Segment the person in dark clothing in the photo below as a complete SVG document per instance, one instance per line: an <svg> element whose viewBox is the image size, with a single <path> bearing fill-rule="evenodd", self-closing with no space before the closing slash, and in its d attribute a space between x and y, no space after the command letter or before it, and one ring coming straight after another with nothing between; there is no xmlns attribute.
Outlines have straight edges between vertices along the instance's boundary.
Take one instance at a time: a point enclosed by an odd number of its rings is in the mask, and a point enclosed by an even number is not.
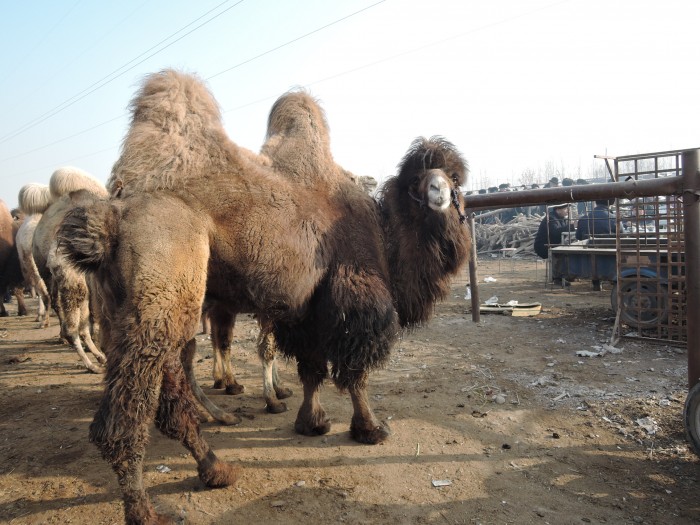
<svg viewBox="0 0 700 525"><path fill-rule="evenodd" d="M582 240L597 236L616 233L616 224L614 216L610 213L609 207L615 200L597 200L592 211L579 220L576 232L576 236L577 240ZM594 291L602 291L602 285L600 279L592 279L592 283Z"/></svg>
<svg viewBox="0 0 700 525"><path fill-rule="evenodd" d="M614 216L610 213L609 208L612 201L604 200L596 200L594 209L583 217L579 218L576 234L576 240L583 240L597 235L616 234L616 225Z"/></svg>
<svg viewBox="0 0 700 525"><path fill-rule="evenodd" d="M561 244L562 236L562 232L568 231L569 226L567 221L568 215L568 204L560 204L549 208L548 214L542 219L535 238L534 247L535 252L543 259L548 258L548 247Z"/></svg>

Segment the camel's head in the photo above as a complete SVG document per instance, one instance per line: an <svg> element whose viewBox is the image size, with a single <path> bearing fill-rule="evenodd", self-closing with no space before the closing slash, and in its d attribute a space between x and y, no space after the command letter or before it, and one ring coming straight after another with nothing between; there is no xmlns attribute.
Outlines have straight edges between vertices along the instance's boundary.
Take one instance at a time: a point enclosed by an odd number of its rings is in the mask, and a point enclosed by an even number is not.
<svg viewBox="0 0 700 525"><path fill-rule="evenodd" d="M404 193L422 206L441 213L448 213L451 205L455 208L455 212L462 222L464 205L461 188L466 182L468 171L466 162L454 146L446 140L440 137L432 137L428 139L421 137L413 142L411 147L400 164L397 182L399 192Z"/></svg>
<svg viewBox="0 0 700 525"><path fill-rule="evenodd" d="M419 180L419 195L424 195L428 206L435 211L444 211L451 203L452 187L449 182L449 180L443 170L437 169L426 170L426 176Z"/></svg>

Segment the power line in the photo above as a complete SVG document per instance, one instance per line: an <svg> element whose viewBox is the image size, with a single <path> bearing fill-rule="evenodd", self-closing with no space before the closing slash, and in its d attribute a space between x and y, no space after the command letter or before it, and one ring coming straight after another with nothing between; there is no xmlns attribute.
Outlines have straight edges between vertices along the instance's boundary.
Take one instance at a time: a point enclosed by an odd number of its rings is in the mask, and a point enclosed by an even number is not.
<svg viewBox="0 0 700 525"><path fill-rule="evenodd" d="M159 42L130 61L77 94L45 113L0 139L0 145L45 121L59 113L128 72L145 61L166 49L238 5L245 0L240 0L233 5L223 10L181 36L127 68L131 64L148 53L206 16L232 0L225 0L196 19L174 33Z"/></svg>
<svg viewBox="0 0 700 525"><path fill-rule="evenodd" d="M318 84L356 72L386 62L438 45L505 23L570 1L572 0L559 0L550 4L454 35L377 60L362 65L342 72L309 82L305 86L310 86ZM345 16L269 50L210 76L205 80L209 80L302 39L378 5L386 0L381 0L353 13ZM83 134L125 116L123 114L102 123L67 137L29 151L0 160L2 162L30 154L55 144ZM224 111L222 113L229 113L275 98L280 94L276 94L260 98ZM94 156L95 152L78 158L84 158ZM226 10L230 9L244 0L240 1ZM223 3L206 13L209 13L223 4ZM99 152L108 151L113 148L108 148ZM199 26L186 34L188 34L202 26ZM37 170L32 170L24 173L30 173ZM182 29L173 34L174 35L182 31Z"/></svg>
<svg viewBox="0 0 700 525"><path fill-rule="evenodd" d="M14 69L8 72L6 71L3 75L3 81L7 81L13 75L20 65L26 62L48 38L54 31L58 27L62 24L63 20L67 18L70 13L83 1L81 0L77 0L51 27L48 31L44 32L42 38L28 51L24 55L22 59L18 60Z"/></svg>
<svg viewBox="0 0 700 525"><path fill-rule="evenodd" d="M350 18L382 3L387 0L381 0L352 13L342 17L302 35L237 64L208 77L207 81L239 67L292 44L309 36ZM64 103L64 107L59 106L53 110L53 113L47 111L46 117L40 121L29 123L33 125L20 130L12 135L0 139L0 144L40 123L73 104L103 86L99 86L88 93L86 93L83 97L75 98L86 92L89 88L79 93ZM11 160L27 155L80 135L97 128L121 117L123 114L119 116L65 138L53 142L13 156L0 159L0 162ZM106 77L107 78L167 40L183 30L181 29L169 37L163 40L151 48ZM223 2L197 19L185 28L215 10L226 2ZM230 9L241 3L243 0L240 1L217 15L219 16ZM200 27L199 26L188 33L179 37L181 39ZM100 82L98 82L89 87L93 87ZM168 44L173 45L177 40ZM154 55L150 55L145 60ZM139 64L135 64L131 69ZM119 77L114 77L111 81ZM129 70L121 72L122 74ZM159 52L166 48L162 48Z"/></svg>
<svg viewBox="0 0 700 525"><path fill-rule="evenodd" d="M222 74L230 71L264 56L287 46L291 44L330 27L334 25L372 8L384 2L386 0L379 0L379 1L352 13L302 35L287 42L237 64L208 77L206 80L210 80Z"/></svg>

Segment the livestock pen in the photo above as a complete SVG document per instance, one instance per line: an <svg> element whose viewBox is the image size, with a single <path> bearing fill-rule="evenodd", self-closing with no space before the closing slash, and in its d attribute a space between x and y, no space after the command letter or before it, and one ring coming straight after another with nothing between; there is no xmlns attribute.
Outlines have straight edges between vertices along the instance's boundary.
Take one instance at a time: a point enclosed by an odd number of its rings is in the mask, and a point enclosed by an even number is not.
<svg viewBox="0 0 700 525"><path fill-rule="evenodd" d="M617 233L615 238L616 278L619 285L615 287L613 301L616 311L616 331L619 336L621 320L640 329L644 325L651 325L657 328L656 336L685 342L688 355L688 394L684 408L684 420L688 439L696 454L700 455L700 177L698 170L700 148L616 157L598 157L605 160L612 182L606 183L477 195L469 196L466 205L471 217L470 224L473 228L473 213L477 211L531 205L587 201L617 198ZM620 212L620 200L635 201L635 212L651 204L655 231L665 230L664 235L645 236L639 230L643 220L638 213L635 221L636 237L630 237L632 244L622 241L623 221L631 218ZM477 320L479 309L479 294L476 288L476 259L473 255L470 264L470 283L472 287L472 312ZM655 266L654 276L643 270L645 264ZM637 257L626 257L631 248ZM670 164L660 161L665 158L673 158Z"/></svg>

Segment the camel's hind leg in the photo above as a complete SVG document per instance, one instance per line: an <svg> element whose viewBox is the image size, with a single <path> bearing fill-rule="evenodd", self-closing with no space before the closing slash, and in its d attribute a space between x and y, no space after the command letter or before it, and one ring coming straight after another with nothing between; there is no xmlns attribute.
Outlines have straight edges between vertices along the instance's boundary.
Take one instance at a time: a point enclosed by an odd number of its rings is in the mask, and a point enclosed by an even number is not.
<svg viewBox="0 0 700 525"><path fill-rule="evenodd" d="M146 493L143 483L143 465L150 424L155 417L162 381L165 349L134 340L124 343L125 349L115 343L108 353L110 357L105 380L105 391L98 410L90 426L89 440L96 444L105 460L109 462L117 475L125 506L125 523L130 524L159 523L161 517L155 511ZM135 328L128 332L137 333Z"/></svg>
<svg viewBox="0 0 700 525"><path fill-rule="evenodd" d="M234 325L235 327L235 314L224 307L217 305L213 305L208 311L208 316L210 320L211 338L214 357L213 378L214 376L214 388L225 388L226 394L235 395L245 392L245 387L236 381L231 364L231 347Z"/></svg>
<svg viewBox="0 0 700 525"><path fill-rule="evenodd" d="M166 436L178 440L190 451L197 463L199 476L202 481L210 488L227 486L235 482L238 476L240 468L219 460L200 433L197 410L189 383L180 360L170 358L165 362L159 408L156 417L156 425ZM196 348L196 344L193 338L186 345L184 352L193 355ZM186 361L189 357L184 357L182 361Z"/></svg>
<svg viewBox="0 0 700 525"><path fill-rule="evenodd" d="M266 410L271 413L281 413L287 410L286 404L279 400L292 396L292 390L283 386L278 376L276 359L277 347L272 330L272 325L270 321L262 318L258 318L258 322L260 329L257 342L258 355L261 361L263 370L263 393L266 404Z"/></svg>

